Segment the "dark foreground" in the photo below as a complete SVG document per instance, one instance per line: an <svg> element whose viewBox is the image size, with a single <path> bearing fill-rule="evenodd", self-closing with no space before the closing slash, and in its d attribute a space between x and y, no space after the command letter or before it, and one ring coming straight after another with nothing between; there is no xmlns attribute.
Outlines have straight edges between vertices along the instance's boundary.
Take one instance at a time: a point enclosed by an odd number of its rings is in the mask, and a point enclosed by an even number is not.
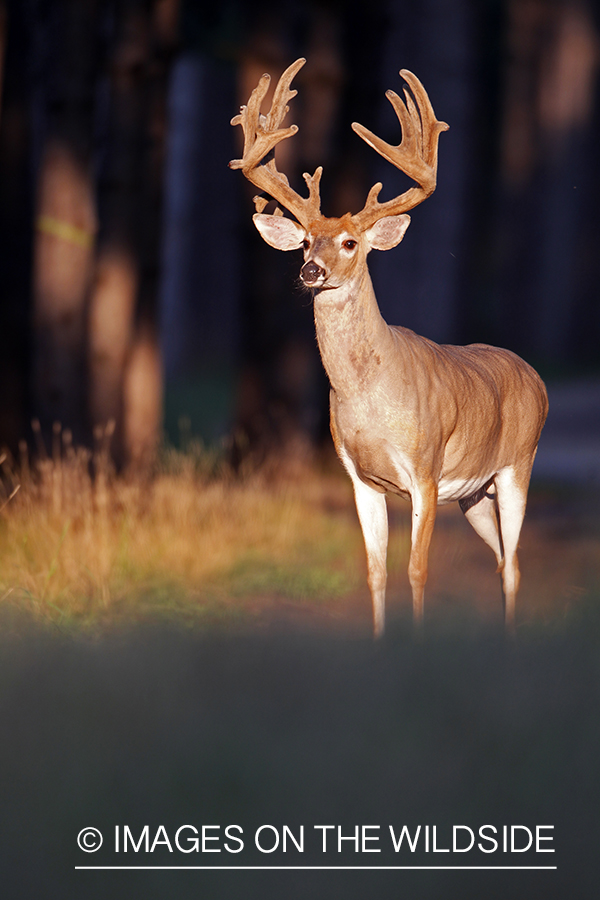
<svg viewBox="0 0 600 900"><path fill-rule="evenodd" d="M554 632L531 633L508 645L500 633L427 634L417 642L401 627L377 645L366 639L272 632L251 636L202 635L149 628L90 641L23 632L0 641L1 791L0 877L3 897L78 898L352 898L590 898L598 896L600 780L600 616L593 609ZM556 870L200 871L75 870L81 865L362 866L557 866ZM494 844L479 839L478 828L494 825L499 845L495 852L450 852L453 825L469 826L487 850ZM555 853L502 852L502 826L518 825L517 846L540 824ZM253 837L262 824L262 847L269 850L285 824L298 840L304 824L304 853L288 839L286 851L258 852ZM95 854L77 847L77 834L91 825L103 832L104 844ZM388 826L398 835L406 824L412 838L421 824L421 838L413 854L405 841L395 854ZM191 838L204 827L206 852L194 852ZM122 850L126 825L139 848ZM337 825L343 837L359 834L358 853L352 839L337 843ZM331 825L324 854L322 825ZM429 825L429 852L425 852L425 825ZM119 852L115 853L115 826L119 826ZM463 828L459 843L463 848L469 833ZM431 847L435 824L437 853ZM142 838L147 824L148 852Z"/></svg>

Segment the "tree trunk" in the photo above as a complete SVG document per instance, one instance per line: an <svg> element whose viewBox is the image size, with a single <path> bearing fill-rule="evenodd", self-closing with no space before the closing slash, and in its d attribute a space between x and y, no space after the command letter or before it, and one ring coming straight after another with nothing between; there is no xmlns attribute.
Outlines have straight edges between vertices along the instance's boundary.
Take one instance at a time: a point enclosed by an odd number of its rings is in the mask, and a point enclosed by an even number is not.
<svg viewBox="0 0 600 900"><path fill-rule="evenodd" d="M101 224L95 281L90 304L89 334L90 406L93 425L103 427L112 419L116 424L114 451L119 463L139 463L152 458L160 433L162 414L162 367L156 323L161 221L166 97L168 70L175 39L179 0L156 0L151 4L138 0L125 0L117 6L107 89L109 101L106 141L106 160L100 181L100 210Z"/></svg>
<svg viewBox="0 0 600 900"><path fill-rule="evenodd" d="M557 0L553 4L532 0L510 0L508 41L511 51L507 64L501 171L498 238L502 266L498 273L499 294L496 301L501 341L545 363L578 362L574 312L583 289L581 278L586 203L596 183L597 151L593 130L595 97L600 45L600 37L594 24L592 4L586 0ZM597 257L595 253L595 283L598 277Z"/></svg>
<svg viewBox="0 0 600 900"><path fill-rule="evenodd" d="M0 270L2 274L2 292L0 300L0 383L2 387L2 401L0 405L0 446L7 446L14 452L24 434L28 401L27 392L29 345L32 195L30 173L30 81L29 76L30 36L21 7L16 3L11 4L10 15L6 16L7 4L2 2L3 50L0 77L2 82L0 132Z"/></svg>
<svg viewBox="0 0 600 900"><path fill-rule="evenodd" d="M3 87L5 64L6 54L8 14L5 0L0 0L0 116L1 114L3 96Z"/></svg>
<svg viewBox="0 0 600 900"><path fill-rule="evenodd" d="M42 123L38 170L33 271L33 409L47 432L56 421L70 428L79 440L84 436L85 406L85 313L92 269L96 223L92 161L93 112L97 57L97 4L91 0L84 4L77 0L56 0L50 3L39 0L35 3L38 58L34 62L37 66L37 106Z"/></svg>

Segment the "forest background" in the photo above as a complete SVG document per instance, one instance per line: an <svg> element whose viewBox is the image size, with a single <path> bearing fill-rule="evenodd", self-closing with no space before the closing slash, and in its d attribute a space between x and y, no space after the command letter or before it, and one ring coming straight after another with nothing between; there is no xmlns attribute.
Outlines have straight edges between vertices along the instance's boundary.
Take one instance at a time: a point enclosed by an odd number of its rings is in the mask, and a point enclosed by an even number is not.
<svg viewBox="0 0 600 900"><path fill-rule="evenodd" d="M315 344L310 304L295 284L299 260L264 247L251 222L251 188L226 166L239 152L240 133L228 124L264 70L276 77L295 57L307 56L290 117L301 129L286 149L285 167L294 184L305 170L324 165L324 212L331 216L360 208L370 185L381 178L390 197L404 178L350 132L356 120L397 144L400 130L383 91L402 88L398 68L415 70L429 92L438 115L452 126L442 138L436 196L415 211L408 239L396 253L372 254L370 261L384 318L443 342L483 341L512 348L552 378L597 370L600 335L599 176L597 153L600 125L598 8L588 0L512 0L366 4L358 2L246 3L229 0L213 7L193 0L30 0L2 2L2 103L0 117L0 262L2 273L0 443L16 452L21 439L32 443L31 420L38 420L47 441L55 423L70 431L76 444L92 445L94 430L116 423L110 449L119 466L151 457L165 435L177 446L184 432L210 443L234 440L240 453L311 452L327 435L327 387Z"/></svg>
<svg viewBox="0 0 600 900"><path fill-rule="evenodd" d="M0 867L4 897L197 897L383 897L596 897L597 889L600 723L598 656L600 577L600 253L600 12L595 0L319 0L279 3L268 0L0 0ZM438 190L416 210L402 247L368 258L384 318L443 342L484 341L511 348L537 367L550 387L550 416L542 436L521 543L522 578L515 642L504 640L500 589L493 556L456 509L440 509L432 546L423 640L413 641L406 571L410 538L408 504L391 502L387 639L373 643L364 554L349 482L332 454L327 417L328 388L316 347L310 298L297 288L299 257L266 247L252 226L252 189L226 163L239 155L240 130L229 123L265 70L275 77L298 56L306 57L290 117L300 128L281 166L300 190L302 172L323 164L323 211L329 216L359 209L376 180L391 197L407 183L350 131L354 120L397 144L400 128L383 92L401 89L400 67L416 72L450 131L441 135ZM358 823L437 824L553 825L556 871L519 872L82 872L75 865L123 862L108 847L115 824L166 826L241 823L244 827L339 823L349 835ZM108 838L96 857L77 849L76 835L92 824ZM164 848L129 861L171 864L175 858ZM380 861L430 864L431 854L408 853ZM540 863L534 852L500 858L500 863ZM332 861L358 862L350 843Z"/></svg>

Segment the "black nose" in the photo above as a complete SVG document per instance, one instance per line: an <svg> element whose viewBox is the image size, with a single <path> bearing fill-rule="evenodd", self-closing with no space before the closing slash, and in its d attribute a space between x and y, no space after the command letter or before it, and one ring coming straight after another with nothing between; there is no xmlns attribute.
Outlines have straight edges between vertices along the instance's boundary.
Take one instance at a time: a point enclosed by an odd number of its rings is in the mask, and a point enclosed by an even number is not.
<svg viewBox="0 0 600 900"><path fill-rule="evenodd" d="M315 283L321 276L325 276L325 270L312 261L308 261L301 269L300 275L305 284L310 285Z"/></svg>

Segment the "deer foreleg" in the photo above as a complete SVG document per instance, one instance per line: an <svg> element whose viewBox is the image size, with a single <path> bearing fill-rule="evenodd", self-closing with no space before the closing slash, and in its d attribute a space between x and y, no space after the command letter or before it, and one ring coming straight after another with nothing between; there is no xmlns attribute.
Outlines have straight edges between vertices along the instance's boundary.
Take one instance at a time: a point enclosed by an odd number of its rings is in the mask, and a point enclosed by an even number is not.
<svg viewBox="0 0 600 900"><path fill-rule="evenodd" d="M386 562L388 538L388 519L385 495L371 487L360 479L353 462L343 447L336 442L336 446L341 460L353 483L355 502L364 540L367 558L368 582L372 601L374 636L376 638L383 636L385 625L385 595L387 576ZM335 436L334 424L331 429Z"/></svg>
<svg viewBox="0 0 600 900"><path fill-rule="evenodd" d="M412 592L413 604L413 620L416 626L422 625L424 606L424 589L428 572L428 555L437 509L437 488L435 484L418 485L411 495L412 503L412 517L411 548L408 572Z"/></svg>
<svg viewBox="0 0 600 900"><path fill-rule="evenodd" d="M373 489L355 476L353 478L356 507L363 535L367 555L368 583L372 600L374 637L383 636L385 624L385 595L387 575L386 564L388 537L388 521L385 495Z"/></svg>

